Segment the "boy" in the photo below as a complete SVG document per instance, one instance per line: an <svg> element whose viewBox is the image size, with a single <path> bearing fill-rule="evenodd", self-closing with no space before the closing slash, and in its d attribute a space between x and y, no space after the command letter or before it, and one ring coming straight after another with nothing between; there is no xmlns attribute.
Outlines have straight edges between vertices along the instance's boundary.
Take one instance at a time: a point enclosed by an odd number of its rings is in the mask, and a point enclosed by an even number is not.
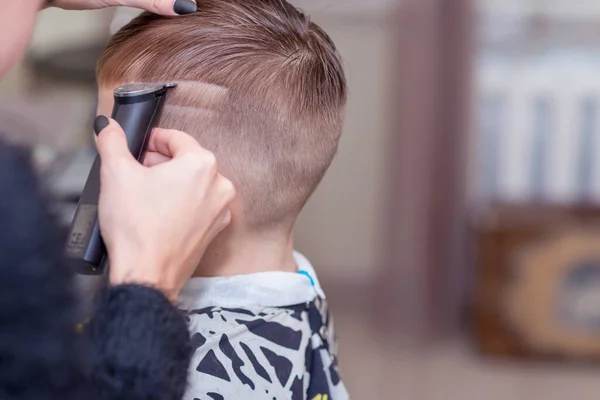
<svg viewBox="0 0 600 400"><path fill-rule="evenodd" d="M341 132L347 93L346 81L340 57L331 39L302 13L284 0L204 0L198 3L198 13L174 19L144 13L116 34L101 57L99 64L100 112L109 116L112 106L112 88L127 82L178 82L178 87L169 94L159 127L186 131L216 155L221 173L234 183L238 194L232 206L232 223L208 248L193 278L181 294L180 305L187 315L195 349L190 369L189 390L184 399L195 400L279 399L341 400L349 398L338 374L334 333L325 298L313 268L304 257L293 251L292 230L299 212L322 178L336 151Z"/></svg>

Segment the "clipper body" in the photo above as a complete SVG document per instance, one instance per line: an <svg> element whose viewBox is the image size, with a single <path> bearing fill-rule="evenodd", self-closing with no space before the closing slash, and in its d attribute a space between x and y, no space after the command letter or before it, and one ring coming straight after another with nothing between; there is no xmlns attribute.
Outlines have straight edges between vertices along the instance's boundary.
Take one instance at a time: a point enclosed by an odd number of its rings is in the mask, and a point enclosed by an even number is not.
<svg viewBox="0 0 600 400"><path fill-rule="evenodd" d="M98 220L98 203L100 191L100 158L97 156L90 172L79 202L70 230L66 247L66 256L78 273L86 275L102 275L108 266L108 256L100 232ZM112 116L120 125L126 133L129 150L138 161L142 162L147 148L149 138L152 130L157 124L168 90L176 86L173 82L160 84L127 84L114 90L114 105Z"/></svg>

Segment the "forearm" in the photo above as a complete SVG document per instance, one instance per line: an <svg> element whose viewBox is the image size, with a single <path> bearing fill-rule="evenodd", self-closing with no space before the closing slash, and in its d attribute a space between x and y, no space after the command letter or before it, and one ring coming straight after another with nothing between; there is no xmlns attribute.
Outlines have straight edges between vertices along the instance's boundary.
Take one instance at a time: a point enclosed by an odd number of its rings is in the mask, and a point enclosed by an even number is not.
<svg viewBox="0 0 600 400"><path fill-rule="evenodd" d="M100 400L136 400L149 399L180 400L184 394L187 378L187 371L192 351L187 326L181 314L166 298L162 293L148 287L133 285L123 285L106 289L99 296L93 318L88 326L91 342L91 380L94 391Z"/></svg>

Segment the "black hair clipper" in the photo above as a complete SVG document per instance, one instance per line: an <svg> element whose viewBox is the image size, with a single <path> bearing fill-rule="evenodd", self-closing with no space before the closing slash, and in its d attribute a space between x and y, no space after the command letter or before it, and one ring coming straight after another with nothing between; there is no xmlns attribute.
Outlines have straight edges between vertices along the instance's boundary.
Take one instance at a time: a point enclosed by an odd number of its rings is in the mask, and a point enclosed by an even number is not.
<svg viewBox="0 0 600 400"><path fill-rule="evenodd" d="M100 189L100 159L98 155L90 172L79 202L70 230L66 247L66 256L78 273L86 275L102 275L106 269L108 262L107 252L100 234L98 219L98 205ZM118 122L126 134L129 148L132 154L138 161L142 162L146 151L149 136L156 125L168 90L176 86L173 82L162 84L126 84L114 90L114 106L112 114L112 118Z"/></svg>

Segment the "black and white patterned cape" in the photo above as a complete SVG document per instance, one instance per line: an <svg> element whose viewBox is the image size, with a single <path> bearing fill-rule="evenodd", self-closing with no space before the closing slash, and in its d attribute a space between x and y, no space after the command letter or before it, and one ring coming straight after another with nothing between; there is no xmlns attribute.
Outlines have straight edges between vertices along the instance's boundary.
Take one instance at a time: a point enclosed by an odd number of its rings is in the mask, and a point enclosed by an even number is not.
<svg viewBox="0 0 600 400"><path fill-rule="evenodd" d="M338 369L336 341L332 318L329 313L325 296L319 284L315 271L306 258L296 252L295 257L300 273L271 272L216 278L195 278L184 288L180 301L180 307L186 314L195 350L190 368L189 386L183 400L347 400L349 396L341 380Z"/></svg>

